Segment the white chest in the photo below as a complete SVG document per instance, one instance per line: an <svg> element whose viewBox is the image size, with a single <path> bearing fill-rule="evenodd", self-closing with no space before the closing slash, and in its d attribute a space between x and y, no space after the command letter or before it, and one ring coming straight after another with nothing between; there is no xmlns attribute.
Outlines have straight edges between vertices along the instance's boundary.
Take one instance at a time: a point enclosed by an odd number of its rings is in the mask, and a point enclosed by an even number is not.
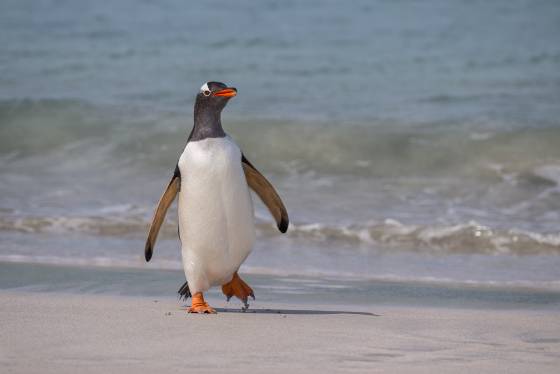
<svg viewBox="0 0 560 374"><path fill-rule="evenodd" d="M189 283L194 282L192 286L196 288L196 282L211 285L219 284L230 277L240 266L252 249L255 235L252 201L241 163L241 152L230 137L212 138L194 142L189 142L179 160L179 167L181 174L181 188L179 194L179 223L185 269Z"/></svg>

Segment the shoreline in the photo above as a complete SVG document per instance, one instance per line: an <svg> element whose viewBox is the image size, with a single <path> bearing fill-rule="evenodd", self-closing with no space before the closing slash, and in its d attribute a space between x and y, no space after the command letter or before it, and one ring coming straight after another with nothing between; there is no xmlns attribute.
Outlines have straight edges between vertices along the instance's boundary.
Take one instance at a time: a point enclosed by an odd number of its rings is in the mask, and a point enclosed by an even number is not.
<svg viewBox="0 0 560 374"><path fill-rule="evenodd" d="M244 371L309 373L330 372L433 372L438 369L447 372L498 372L503 371L553 373L560 362L560 337L559 312L549 310L477 310L423 307L412 307L335 305L331 306L278 304L264 302L244 313L237 309L218 309L218 315L187 315L184 308L171 299L161 298L0 291L0 319L4 322L0 339L0 363L6 373L86 373L109 372L127 373L196 370L235 373Z"/></svg>
<svg viewBox="0 0 560 374"><path fill-rule="evenodd" d="M501 287L484 287L469 285L433 284L418 282L378 281L367 279L349 279L329 277L306 277L253 274L247 274L241 269L241 276L254 288L257 299L255 306L268 303L281 303L297 305L352 305L360 308L373 307L416 307L447 308L481 310L560 310L560 292L553 290ZM50 264L11 263L0 261L0 290L8 291L42 293L62 293L78 295L91 294L156 298L177 299L177 290L184 282L183 271L173 270L117 268L90 266L65 266ZM224 299L219 287L214 287L205 295L221 303Z"/></svg>

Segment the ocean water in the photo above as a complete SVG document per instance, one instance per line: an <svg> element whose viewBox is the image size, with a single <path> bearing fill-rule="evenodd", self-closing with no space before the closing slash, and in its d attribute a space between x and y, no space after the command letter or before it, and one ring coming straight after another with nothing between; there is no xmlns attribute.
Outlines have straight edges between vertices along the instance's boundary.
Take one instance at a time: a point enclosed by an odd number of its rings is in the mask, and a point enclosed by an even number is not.
<svg viewBox="0 0 560 374"><path fill-rule="evenodd" d="M288 233L280 236L262 204L256 203L257 247L240 271L253 277L325 278L371 285L395 282L399 284L534 290L538 292L560 292L560 48L560 3L556 1L317 1L203 2L118 0L109 4L87 1L20 1L0 2L0 260L5 274L13 263L63 265L62 269L92 267L149 269L162 272L181 269L176 212L171 210L151 263L143 262L143 245L152 212L182 150L191 127L194 96L205 81L218 80L237 87L239 92L224 111L222 122L252 162L272 181L285 201L292 221ZM4 275L1 287L12 285Z"/></svg>

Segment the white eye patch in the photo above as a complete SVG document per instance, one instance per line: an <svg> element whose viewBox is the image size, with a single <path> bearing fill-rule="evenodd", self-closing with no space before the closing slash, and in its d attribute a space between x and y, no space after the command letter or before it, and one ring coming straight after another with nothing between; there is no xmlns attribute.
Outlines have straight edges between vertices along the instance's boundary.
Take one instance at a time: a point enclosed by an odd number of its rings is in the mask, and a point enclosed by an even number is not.
<svg viewBox="0 0 560 374"><path fill-rule="evenodd" d="M209 96L211 93L211 91L208 86L208 83L206 83L201 87L200 92L202 93L206 96Z"/></svg>

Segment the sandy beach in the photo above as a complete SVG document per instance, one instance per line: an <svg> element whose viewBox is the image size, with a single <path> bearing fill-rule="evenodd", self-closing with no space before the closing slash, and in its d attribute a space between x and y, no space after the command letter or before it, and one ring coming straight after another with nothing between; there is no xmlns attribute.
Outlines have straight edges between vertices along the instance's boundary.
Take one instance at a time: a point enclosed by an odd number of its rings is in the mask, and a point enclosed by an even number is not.
<svg viewBox="0 0 560 374"><path fill-rule="evenodd" d="M0 318L2 325L0 336L0 364L2 373L92 373L215 372L308 373L331 372L354 372L431 373L435 371L467 373L501 372L516 373L555 373L560 363L560 317L557 311L503 310L473 310L438 308L395 307L347 308L304 305L259 305L249 313L243 313L235 309L219 309L218 315L187 315L183 307L174 300L107 296L8 292L4 291L0 293ZM213 301L216 307L227 305L222 301Z"/></svg>
<svg viewBox="0 0 560 374"><path fill-rule="evenodd" d="M234 1L45 1L0 1L0 374L162 373L427 373L556 374L560 372L560 1ZM257 295L248 312L241 312L239 299L226 303L221 287L235 270ZM218 315L189 315L176 295L186 280L192 292L202 291ZM154 256L146 263L146 241Z"/></svg>

